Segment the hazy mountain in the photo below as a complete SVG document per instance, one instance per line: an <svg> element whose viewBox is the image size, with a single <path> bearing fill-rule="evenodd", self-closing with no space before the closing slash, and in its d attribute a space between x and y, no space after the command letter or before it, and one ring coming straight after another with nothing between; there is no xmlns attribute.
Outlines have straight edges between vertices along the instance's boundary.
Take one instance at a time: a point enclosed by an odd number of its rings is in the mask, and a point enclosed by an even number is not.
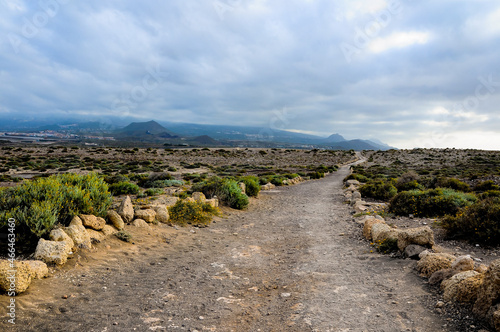
<svg viewBox="0 0 500 332"><path fill-rule="evenodd" d="M134 122L123 128L115 131L115 135L118 137L126 137L142 139L167 138L174 138L178 137L178 135L170 131L155 121L151 121L147 122Z"/></svg>
<svg viewBox="0 0 500 332"><path fill-rule="evenodd" d="M333 143L346 141L344 137L339 134L334 134L328 137L329 138L324 139L325 143Z"/></svg>

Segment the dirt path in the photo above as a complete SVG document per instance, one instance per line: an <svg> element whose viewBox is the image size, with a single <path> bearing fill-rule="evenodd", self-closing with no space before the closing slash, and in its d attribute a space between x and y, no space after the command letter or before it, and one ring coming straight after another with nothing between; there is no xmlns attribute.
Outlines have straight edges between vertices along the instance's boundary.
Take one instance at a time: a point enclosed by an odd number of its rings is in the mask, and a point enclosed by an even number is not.
<svg viewBox="0 0 500 332"><path fill-rule="evenodd" d="M446 327L446 321L426 306L431 298L422 281L413 270L414 262L394 259L370 252L371 247L360 239L360 229L352 220L349 208L343 203L342 180L349 172L346 166L324 179L261 193L261 198L253 200L248 212L234 212L205 229L157 227L152 231L135 231L136 244L125 244L115 240L100 244L96 254L72 259L73 269L69 266L50 278L35 282L27 293L17 298L17 327L9 327L4 318L0 325L0 330L19 331L329 331L453 331ZM4 310L8 297L0 296L0 310Z"/></svg>

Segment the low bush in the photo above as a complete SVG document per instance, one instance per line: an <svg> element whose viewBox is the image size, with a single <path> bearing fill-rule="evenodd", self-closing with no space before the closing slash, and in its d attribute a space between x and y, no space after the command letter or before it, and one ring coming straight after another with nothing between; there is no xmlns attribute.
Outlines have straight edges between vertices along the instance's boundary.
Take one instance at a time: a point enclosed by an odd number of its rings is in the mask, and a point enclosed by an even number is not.
<svg viewBox="0 0 500 332"><path fill-rule="evenodd" d="M356 180L362 183L365 183L369 181L369 178L361 174L355 173L351 173L346 179L346 180L350 180L351 179Z"/></svg>
<svg viewBox="0 0 500 332"><path fill-rule="evenodd" d="M489 190L479 194L478 197L480 199L485 199L489 197L500 197L500 190Z"/></svg>
<svg viewBox="0 0 500 332"><path fill-rule="evenodd" d="M326 175L322 172L314 172L307 174L310 178L311 179L320 179L324 177Z"/></svg>
<svg viewBox="0 0 500 332"><path fill-rule="evenodd" d="M182 200L178 200L172 207L169 207L170 222L176 224L184 226L185 225L190 224L194 226L207 226L212 220L213 216L219 214L218 209L213 207L207 203L197 202L191 202Z"/></svg>
<svg viewBox="0 0 500 332"><path fill-rule="evenodd" d="M495 182L491 180L486 180L488 181L484 181L478 184L474 187L474 191L479 192L484 192L494 190L496 191L500 190L500 186L496 185Z"/></svg>
<svg viewBox="0 0 500 332"><path fill-rule="evenodd" d="M461 210L456 216L448 216L443 219L441 225L447 230L449 237L463 238L475 243L481 243L489 245L500 245L500 197L489 197Z"/></svg>
<svg viewBox="0 0 500 332"><path fill-rule="evenodd" d="M16 222L16 239L25 246L35 245L39 238L48 235L56 223L68 226L73 216L81 214L93 214L99 216L104 216L112 201L108 186L95 172L87 175L81 175L69 173L41 178L30 181L25 181L18 186L4 189L0 191L0 232L6 227L8 218L14 218Z"/></svg>
<svg viewBox="0 0 500 332"><path fill-rule="evenodd" d="M467 184L455 178L443 178L438 180L438 187L446 188L450 188L459 191L465 192L469 192L471 187Z"/></svg>
<svg viewBox="0 0 500 332"><path fill-rule="evenodd" d="M399 182L399 180L396 184L396 187L398 191L420 190L424 190L426 188L422 185L420 184L415 180L411 180L413 181L402 183Z"/></svg>
<svg viewBox="0 0 500 332"><path fill-rule="evenodd" d="M259 182L259 178L258 178L254 176L247 176L242 178L239 180L245 184L246 192L246 194L251 197L257 197L259 193L261 188Z"/></svg>
<svg viewBox="0 0 500 332"><path fill-rule="evenodd" d="M140 190L139 186L133 183L127 181L123 181L123 182L114 183L109 186L109 189L111 193L115 196L120 195L134 195L138 194Z"/></svg>
<svg viewBox="0 0 500 332"><path fill-rule="evenodd" d="M417 190L405 191L397 194L391 201L389 211L397 215L402 215L406 216L412 214L419 217L433 217L449 215L455 215L460 209L473 204L477 199L476 195L456 191L452 189L444 188L438 188L429 190Z"/></svg>
<svg viewBox="0 0 500 332"><path fill-rule="evenodd" d="M365 184L366 185L361 186L359 190L363 197L367 197L382 200L389 200L397 194L397 190L394 186L392 181L376 180L372 180Z"/></svg>
<svg viewBox="0 0 500 332"><path fill-rule="evenodd" d="M171 174L167 173L153 173L146 178L142 177L138 179L138 185L143 188L159 188L168 187L170 183L166 181L173 180L175 180L174 179Z"/></svg>
<svg viewBox="0 0 500 332"><path fill-rule="evenodd" d="M235 209L243 209L247 207L249 203L248 196L242 193L241 189L236 181L231 179L225 179L218 177L212 177L206 181L199 183L195 184L191 189L192 192L203 192L206 197L212 197L217 196L217 197L221 203Z"/></svg>

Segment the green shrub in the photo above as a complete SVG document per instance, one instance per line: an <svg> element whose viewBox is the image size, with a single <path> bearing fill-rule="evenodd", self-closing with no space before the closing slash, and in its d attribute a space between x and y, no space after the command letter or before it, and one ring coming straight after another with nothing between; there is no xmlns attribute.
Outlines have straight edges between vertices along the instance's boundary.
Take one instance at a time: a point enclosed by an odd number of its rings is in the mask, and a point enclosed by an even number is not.
<svg viewBox="0 0 500 332"><path fill-rule="evenodd" d="M206 197L212 197L217 196L217 197L221 203L235 209L243 209L247 207L249 203L248 196L242 193L241 189L238 184L235 180L219 178L220 177L212 177L206 181L194 185L191 189L192 192L203 192Z"/></svg>
<svg viewBox="0 0 500 332"><path fill-rule="evenodd" d="M409 182L403 183L398 182L396 185L397 190L400 191L419 190L424 190L425 188L424 186L420 184L415 180Z"/></svg>
<svg viewBox="0 0 500 332"><path fill-rule="evenodd" d="M308 175L310 178L311 179L320 179L324 177L325 176L323 172L311 172L313 173L309 173Z"/></svg>
<svg viewBox="0 0 500 332"><path fill-rule="evenodd" d="M259 193L261 188L259 182L259 178L258 178L254 176L248 176L241 178L241 180L245 185L246 189L246 194L251 197L257 197Z"/></svg>
<svg viewBox="0 0 500 332"><path fill-rule="evenodd" d="M361 186L359 190L363 197L367 197L382 200L389 200L397 194L397 190L391 182L387 182L382 180L372 180L365 184L366 185Z"/></svg>
<svg viewBox="0 0 500 332"><path fill-rule="evenodd" d="M92 214L100 216L104 216L112 201L107 184L95 172L87 175L80 175L69 173L53 176L40 178L30 181L25 181L17 187L8 188L0 191L0 230L6 227L7 220L13 217L16 221L16 236L20 242L28 246L37 242L38 238L45 236L51 231L56 223L68 225L73 216L81 214Z"/></svg>
<svg viewBox="0 0 500 332"><path fill-rule="evenodd" d="M197 202L191 202L183 200L178 200L174 206L168 208L170 217L170 222L176 224L182 225L183 226L189 224L196 226L207 226L211 221L214 215L218 215L218 209L213 207L207 203Z"/></svg>
<svg viewBox="0 0 500 332"><path fill-rule="evenodd" d="M138 179L138 185L144 188L159 188L168 187L168 180L174 180L174 178L168 173L155 173L150 175L146 178L147 177L142 177Z"/></svg>
<svg viewBox="0 0 500 332"><path fill-rule="evenodd" d="M378 241L374 244L379 252L385 254L389 254L393 252L397 252L399 249L397 243L397 239L384 239L379 241Z"/></svg>
<svg viewBox="0 0 500 332"><path fill-rule="evenodd" d="M500 197L500 190L488 190L478 195L478 198L481 199L485 199L489 197Z"/></svg>
<svg viewBox="0 0 500 332"><path fill-rule="evenodd" d="M362 183L365 183L369 181L369 178L361 174L353 173L346 178L346 180L350 180L351 179L356 180Z"/></svg>
<svg viewBox="0 0 500 332"><path fill-rule="evenodd" d="M441 225L447 230L449 237L463 238L476 243L478 242L490 245L500 245L500 197L491 197L483 200L479 201L472 205L463 209L455 216L448 216L442 220Z"/></svg>
<svg viewBox="0 0 500 332"><path fill-rule="evenodd" d="M479 192L484 192L494 190L496 191L500 190L500 186L496 185L495 182L491 180L486 180L488 181L484 181L478 184L474 187L474 191Z"/></svg>
<svg viewBox="0 0 500 332"><path fill-rule="evenodd" d="M438 186L444 188L450 188L459 191L465 192L469 192L471 187L467 184L455 178L444 178L438 180Z"/></svg>
<svg viewBox="0 0 500 332"><path fill-rule="evenodd" d="M456 191L452 189L444 188L439 188L428 190L416 190L406 191L399 193L391 200L389 211L397 215L408 215L412 214L421 217L432 217L448 215L455 215L461 208L472 205L477 199L475 195Z"/></svg>
<svg viewBox="0 0 500 332"><path fill-rule="evenodd" d="M140 189L138 185L128 182L117 182L119 183L114 183L109 186L109 189L112 194L116 196L119 195L135 195L139 193Z"/></svg>

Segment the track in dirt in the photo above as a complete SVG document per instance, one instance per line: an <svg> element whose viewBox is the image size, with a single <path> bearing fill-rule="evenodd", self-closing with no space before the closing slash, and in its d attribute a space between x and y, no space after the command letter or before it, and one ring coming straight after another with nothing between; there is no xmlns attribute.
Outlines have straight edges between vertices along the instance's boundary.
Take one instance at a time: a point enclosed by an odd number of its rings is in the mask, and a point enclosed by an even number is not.
<svg viewBox="0 0 500 332"><path fill-rule="evenodd" d="M260 198L253 201L246 212L234 211L208 228L175 230L165 226L157 226L153 231L145 232L135 245L111 244L111 249L105 250L101 244L100 255L82 259L75 269L64 269L48 279L35 282L30 290L17 298L17 324L11 327L5 320L0 323L0 330L15 331L331 331L452 331L443 319L425 306L431 296L413 269L414 263L407 260L398 260L370 252L370 246L359 239L360 227L352 221L349 207L343 203L342 181L349 173L348 167L342 167L339 171L323 179L261 193ZM0 296L2 313L8 300L6 296Z"/></svg>

